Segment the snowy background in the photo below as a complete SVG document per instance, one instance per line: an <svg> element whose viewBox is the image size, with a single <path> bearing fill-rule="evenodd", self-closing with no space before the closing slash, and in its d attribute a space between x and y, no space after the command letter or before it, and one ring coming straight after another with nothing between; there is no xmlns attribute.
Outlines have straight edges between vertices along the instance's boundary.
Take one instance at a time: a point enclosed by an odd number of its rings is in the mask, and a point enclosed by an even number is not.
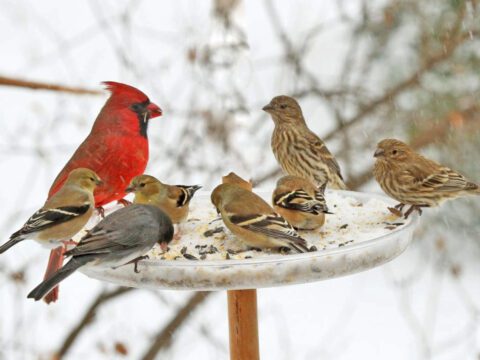
<svg viewBox="0 0 480 360"><path fill-rule="evenodd" d="M115 80L139 87L164 110L164 116L152 120L149 131L151 158L147 172L167 182L201 184L209 190L230 170L254 179L258 187L271 189L279 172L269 145L273 122L261 109L274 95L289 94L299 99L310 128L321 136L336 155L351 188L381 192L371 178L372 154L379 138L400 137L425 154L459 170L480 182L480 103L479 6L476 1L444 0L429 2L391 0L377 1L255 1L251 0L179 1L47 1L37 2L0 0L0 84L4 77L97 90L102 80ZM477 359L480 355L480 225L478 218L480 199L463 199L425 213L413 244L400 258L380 268L348 277L313 284L259 290L261 353L262 359ZM0 257L0 359L101 359L126 358L225 359L229 355L225 293L199 294L168 291L125 290L75 274L62 284L60 302L50 306L26 300L26 293L42 279L48 254L35 243L23 243ZM0 199L2 206L0 229L2 243L42 204L52 181L87 133L107 95L88 95L0 86Z"/></svg>

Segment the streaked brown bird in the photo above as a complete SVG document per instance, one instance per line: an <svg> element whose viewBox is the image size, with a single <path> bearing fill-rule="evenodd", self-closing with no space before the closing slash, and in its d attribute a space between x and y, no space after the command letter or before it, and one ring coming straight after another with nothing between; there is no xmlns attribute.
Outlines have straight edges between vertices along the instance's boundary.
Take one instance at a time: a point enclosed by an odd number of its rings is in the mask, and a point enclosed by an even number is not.
<svg viewBox="0 0 480 360"><path fill-rule="evenodd" d="M300 253L309 251L306 241L300 237L288 222L274 211L271 206L256 194L237 185L233 184L221 184L214 189L211 195L211 201L221 215L224 223L231 232L247 245L254 248L290 248Z"/></svg>
<svg viewBox="0 0 480 360"><path fill-rule="evenodd" d="M396 139L384 139L378 143L374 156L376 160L373 173L375 178L385 193L400 202L395 208L401 212L406 204L411 206L404 215L405 219L416 209L421 216L421 207L434 207L439 205L445 200L473 194L480 195L479 185L467 180L464 176L449 168L424 157L416 152L406 144Z"/></svg>
<svg viewBox="0 0 480 360"><path fill-rule="evenodd" d="M272 150L277 160L285 173L305 178L313 182L316 186L320 186L328 181L327 187L342 189L346 189L339 165L322 140L308 128L302 113L301 108L295 99L282 95L273 98L269 104L263 107L263 110L270 114L274 122L275 126L271 141Z"/></svg>
<svg viewBox="0 0 480 360"><path fill-rule="evenodd" d="M273 209L282 216L295 228L301 230L313 230L322 226L325 221L325 214L331 214L329 213L324 194L326 183L320 187L316 187L308 180L296 176L288 175L278 180L272 196Z"/></svg>

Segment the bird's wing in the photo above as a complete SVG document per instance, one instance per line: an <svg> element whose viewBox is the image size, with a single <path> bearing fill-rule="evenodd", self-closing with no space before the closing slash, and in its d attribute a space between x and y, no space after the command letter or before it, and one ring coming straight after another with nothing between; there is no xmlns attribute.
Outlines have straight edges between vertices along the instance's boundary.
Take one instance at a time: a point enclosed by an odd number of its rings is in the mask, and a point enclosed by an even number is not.
<svg viewBox="0 0 480 360"><path fill-rule="evenodd" d="M72 206L64 206L53 208L43 208L34 213L20 230L12 235L12 237L37 232L68 221L84 214L88 211L91 205L88 203Z"/></svg>
<svg viewBox="0 0 480 360"><path fill-rule="evenodd" d="M71 171L77 168L83 167L88 168L98 173L99 173L98 169L111 160L115 155L115 153L109 149L105 141L91 141L91 137L89 135L78 148L57 176L52 185L49 192L49 197L51 197L60 190Z"/></svg>
<svg viewBox="0 0 480 360"><path fill-rule="evenodd" d="M425 191L455 192L465 190L472 190L477 188L477 185L468 181L464 176L446 167L438 167L435 172L426 174L418 171L413 172L411 171L407 171L402 175L402 180L406 180L415 188L420 188Z"/></svg>
<svg viewBox="0 0 480 360"><path fill-rule="evenodd" d="M324 206L325 201L322 194L318 192L318 196L322 196L320 197L323 198L323 203L317 199L312 198L308 193L301 189L297 189L292 191L277 194L274 198L273 201L275 205L282 207L286 209L296 210L316 215L327 210L325 204Z"/></svg>
<svg viewBox="0 0 480 360"><path fill-rule="evenodd" d="M152 231L158 231L158 224L152 221L152 216L139 205L130 205L128 207L118 210L107 217L93 228L83 237L75 248L65 253L66 256L72 256L107 253L131 249L144 246L139 239L145 240L151 236Z"/></svg>
<svg viewBox="0 0 480 360"><path fill-rule="evenodd" d="M341 171L340 166L323 141L316 135L310 131L306 134L306 138L309 143L310 149L313 153L320 157L325 164L327 164L328 168L332 170L332 172L336 173L341 180L344 181Z"/></svg>
<svg viewBox="0 0 480 360"><path fill-rule="evenodd" d="M235 225L247 230L263 234L270 237L282 240L285 240L291 243L307 250L306 245L306 241L298 235L294 229L280 216L274 213L268 214L244 214L240 215L227 212L229 207L225 207L225 211L229 221Z"/></svg>

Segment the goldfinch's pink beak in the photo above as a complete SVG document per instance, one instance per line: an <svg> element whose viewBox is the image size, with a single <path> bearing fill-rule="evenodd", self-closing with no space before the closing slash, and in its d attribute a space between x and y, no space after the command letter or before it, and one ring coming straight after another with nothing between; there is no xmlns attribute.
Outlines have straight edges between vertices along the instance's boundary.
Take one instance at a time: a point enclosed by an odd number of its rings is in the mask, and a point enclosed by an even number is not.
<svg viewBox="0 0 480 360"><path fill-rule="evenodd" d="M163 252L166 252L168 249L168 243L166 242L161 242L159 245Z"/></svg>

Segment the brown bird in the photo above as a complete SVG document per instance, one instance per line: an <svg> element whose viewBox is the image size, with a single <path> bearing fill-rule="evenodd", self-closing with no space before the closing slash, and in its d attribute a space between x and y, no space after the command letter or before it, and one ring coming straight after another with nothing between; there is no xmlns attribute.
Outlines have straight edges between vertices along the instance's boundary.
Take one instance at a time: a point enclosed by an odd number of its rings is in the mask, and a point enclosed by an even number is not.
<svg viewBox="0 0 480 360"><path fill-rule="evenodd" d="M288 222L274 211L264 200L254 193L239 186L234 184L221 184L215 188L211 195L211 200L217 210L221 215L224 222L228 229L242 241L250 247L257 248L291 248L298 252L307 252L308 250L306 241L300 237Z"/></svg>
<svg viewBox="0 0 480 360"><path fill-rule="evenodd" d="M326 183L320 187L316 187L308 180L296 176L288 175L279 179L272 195L273 209L286 219L291 225L297 229L306 230L313 230L322 226L325 221L325 213L329 214L324 194Z"/></svg>
<svg viewBox="0 0 480 360"><path fill-rule="evenodd" d="M134 204L147 204L156 206L165 212L170 218L175 225L185 221L188 217L190 200L192 199L195 193L202 186L195 185L191 186L181 185L168 185L161 182L153 176L147 175L139 175L132 179L130 184L125 191L128 193L131 192L135 193Z"/></svg>
<svg viewBox="0 0 480 360"><path fill-rule="evenodd" d="M296 100L290 97L282 95L273 98L269 104L263 107L263 110L270 114L274 122L275 126L271 141L272 150L277 160L285 173L305 178L313 182L316 186L320 186L328 181L328 186L332 188L342 189L346 189L339 165L322 140L308 128L299 105Z"/></svg>
<svg viewBox="0 0 480 360"><path fill-rule="evenodd" d="M231 172L227 175L222 177L222 183L225 184L234 184L239 186L249 191L252 191L253 185L251 180L247 181L242 178L235 173Z"/></svg>
<svg viewBox="0 0 480 360"><path fill-rule="evenodd" d="M479 185L469 181L462 175L451 169L424 157L416 152L406 144L396 139L385 139L378 143L374 156L376 160L373 173L377 181L385 193L400 202L395 208L401 211L405 205L411 205L404 215L406 219L416 209L421 216L421 207L434 207L439 205L445 200L473 194L480 195Z"/></svg>

